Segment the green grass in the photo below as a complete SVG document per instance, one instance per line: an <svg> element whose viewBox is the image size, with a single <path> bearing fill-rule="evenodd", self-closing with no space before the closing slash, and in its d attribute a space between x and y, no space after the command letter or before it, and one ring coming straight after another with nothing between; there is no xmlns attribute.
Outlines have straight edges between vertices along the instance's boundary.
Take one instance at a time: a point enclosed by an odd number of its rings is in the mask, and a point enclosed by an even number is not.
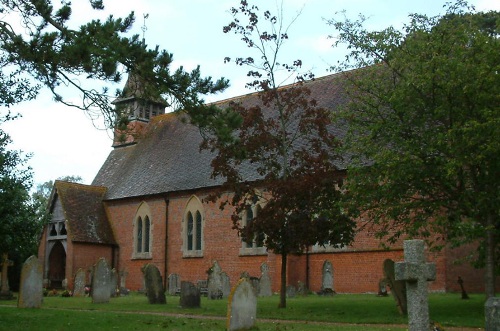
<svg viewBox="0 0 500 331"><path fill-rule="evenodd" d="M108 304L93 304L88 297L79 298L45 297L41 309L16 309L16 301L0 301L0 331L27 330L66 330L70 331L89 330L190 330L224 330L227 305L227 300L209 300L202 298L201 309L182 309L178 306L180 297L167 297L167 305L150 305L144 295L134 293L126 297L112 298ZM324 323L339 323L344 325L328 324L327 330L405 330L406 317L399 315L392 297L379 297L367 294L341 294L331 297L324 297L313 295L305 297L288 298L286 309L277 309L279 297L259 298L257 313L258 322L256 330L262 331L273 330L297 330L312 331L325 329ZM484 327L484 294L470 295L471 300L461 300L459 294L431 294L429 301L431 320L436 321L445 327Z"/></svg>

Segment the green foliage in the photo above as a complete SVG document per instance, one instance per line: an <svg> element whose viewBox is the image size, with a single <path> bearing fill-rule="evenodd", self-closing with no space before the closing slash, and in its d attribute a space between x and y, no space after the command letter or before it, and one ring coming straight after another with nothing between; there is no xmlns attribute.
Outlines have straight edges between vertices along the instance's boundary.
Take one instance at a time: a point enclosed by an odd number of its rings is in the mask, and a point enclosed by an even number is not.
<svg viewBox="0 0 500 331"><path fill-rule="evenodd" d="M347 187L350 197L350 212L378 226L378 234L392 242L404 234L414 237L425 237L438 248L447 243L458 245L479 240L489 254L491 267L500 232L500 125L500 23L500 12L477 13L463 1L448 5L446 15L431 17L415 14L410 15L410 21L400 32L391 27L381 31L368 31L363 28L364 19L357 21L329 21L340 32L337 43L346 43L351 51L344 62L334 69L340 70L355 69L344 73L352 102L340 115L340 119L349 121L350 133L345 144L347 152L353 155Z"/></svg>
<svg viewBox="0 0 500 331"><path fill-rule="evenodd" d="M0 21L0 61L2 68L0 75L0 104L8 106L26 100L35 98L43 85L51 91L56 101L92 112L104 115L108 125L113 128L115 120L121 116L114 114L110 101L113 95L109 95L110 86L120 81L123 72L133 71L143 79L151 93L164 95L174 110L182 109L192 111L203 104L201 96L223 90L229 83L224 79L213 82L211 77L202 79L199 68L187 73L182 67L173 72L169 70L174 56L158 47L149 50L139 36L125 37L135 20L133 12L123 19L110 16L106 21L92 20L75 29L70 28L72 13L71 1L62 1L57 9L50 1L2 0L0 10L4 16ZM68 87L82 95L81 103L72 103ZM89 0L90 4L95 11L104 9L103 1ZM4 17L13 17L21 22L22 27L18 28ZM103 86L100 92L96 86Z"/></svg>

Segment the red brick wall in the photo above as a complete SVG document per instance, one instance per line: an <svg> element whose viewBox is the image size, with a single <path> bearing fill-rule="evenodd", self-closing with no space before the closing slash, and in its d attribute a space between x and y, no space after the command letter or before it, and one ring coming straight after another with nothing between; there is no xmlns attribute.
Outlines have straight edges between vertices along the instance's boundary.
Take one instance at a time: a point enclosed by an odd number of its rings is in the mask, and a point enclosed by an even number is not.
<svg viewBox="0 0 500 331"><path fill-rule="evenodd" d="M101 257L105 259L110 269L114 268L113 263L113 247L106 245L99 245L83 243L76 243L68 242L66 271L66 275L68 282L68 288L72 289L76 272L81 268L86 271L88 277L93 267ZM86 279L90 281L90 278Z"/></svg>
<svg viewBox="0 0 500 331"><path fill-rule="evenodd" d="M163 197L151 197L143 199L131 199L108 202L107 207L109 218L119 245L117 270L128 272L126 284L129 289L137 290L143 287L141 267L148 263L154 263L159 269L165 282L169 274L174 273L181 275L181 279L194 282L208 277L206 272L212 265L216 259L223 270L229 275L232 286L237 281L242 272L246 271L252 276L260 277L260 266L264 261L268 264L273 284L273 291L277 292L280 287L280 277L281 257L274 254L251 256L240 256L241 241L232 226L230 209L220 210L218 203L203 203L204 233L203 242L204 248L202 257L183 257L182 244L182 221L186 206L193 193L169 197L168 204ZM334 290L340 293L377 293L379 280L383 277L382 265L385 259L390 258L397 262L403 260L402 243L397 243L391 251L380 250L380 241L376 240L370 231L364 231L357 235L355 243L346 250L333 253L309 253L309 275L306 274L307 259L306 255L289 257L287 283L294 285L299 281L306 283L308 277L310 289L314 291L320 291L322 279L321 273L324 261L328 259L332 262L334 270ZM133 259L133 219L142 201L148 202L151 212L153 250L151 259ZM447 276L445 269L447 259L444 255L427 253L429 261L436 262L438 278L429 284L432 291L445 291ZM165 241L168 234L167 264L165 267ZM196 196L202 200L206 196L206 192L198 191Z"/></svg>
<svg viewBox="0 0 500 331"><path fill-rule="evenodd" d="M467 293L484 293L484 278L485 274L484 269L475 269L471 267L471 263L477 256L477 245L470 244L468 245L464 245L454 249L448 248L446 251L446 283L447 281L446 291L453 292L462 292L458 280L458 276L462 278L464 287ZM500 277L497 277L496 282L496 292L500 292Z"/></svg>

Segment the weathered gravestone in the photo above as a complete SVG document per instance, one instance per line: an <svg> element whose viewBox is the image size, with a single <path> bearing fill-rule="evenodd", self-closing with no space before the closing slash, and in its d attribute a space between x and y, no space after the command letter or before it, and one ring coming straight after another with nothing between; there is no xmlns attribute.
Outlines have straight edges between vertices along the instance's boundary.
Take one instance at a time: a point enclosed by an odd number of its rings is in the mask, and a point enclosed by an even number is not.
<svg viewBox="0 0 500 331"><path fill-rule="evenodd" d="M109 302L110 298L110 293L111 281L110 283L111 272L107 263L104 258L100 258L96 264L93 269L91 283L91 294L93 303L105 303Z"/></svg>
<svg viewBox="0 0 500 331"><path fill-rule="evenodd" d="M386 259L383 264L384 275L388 285L391 290L391 293L394 298L396 302L397 307L400 313L400 314L407 315L407 304L406 289L406 285L404 281L397 281L395 278L394 268L395 264L391 259Z"/></svg>
<svg viewBox="0 0 500 331"><path fill-rule="evenodd" d="M291 298L295 297L296 295L296 290L295 286L291 285L287 285L289 286L286 286L286 297Z"/></svg>
<svg viewBox="0 0 500 331"><path fill-rule="evenodd" d="M110 276L110 296L112 297L116 297L117 293L118 280L118 276L116 271L117 270L113 268L111 271Z"/></svg>
<svg viewBox="0 0 500 331"><path fill-rule="evenodd" d="M406 281L406 286L408 310L409 331L418 331L427 330L430 325L428 303L427 281L434 280L436 276L436 267L434 263L425 263L424 244L423 240L406 240L404 243L404 262L397 262L395 265L395 279Z"/></svg>
<svg viewBox="0 0 500 331"><path fill-rule="evenodd" d="M500 297L490 297L485 304L485 331L496 331L500 330Z"/></svg>
<svg viewBox="0 0 500 331"><path fill-rule="evenodd" d="M174 296L172 295L176 295L180 293L181 285L181 279L179 274L173 273L168 276L168 294Z"/></svg>
<svg viewBox="0 0 500 331"><path fill-rule="evenodd" d="M43 268L37 257L32 256L27 259L22 268L18 302L18 308L40 308L43 300Z"/></svg>
<svg viewBox="0 0 500 331"><path fill-rule="evenodd" d="M248 279L242 277L232 290L228 300L227 326L227 330L231 331L240 330L247 330L253 327L256 321L257 303L257 298L253 288Z"/></svg>
<svg viewBox="0 0 500 331"><path fill-rule="evenodd" d="M271 281L271 279L269 273L269 266L264 262L263 262L260 267L261 271L261 275L259 283L259 290L258 295L259 297L263 297L272 296Z"/></svg>
<svg viewBox="0 0 500 331"><path fill-rule="evenodd" d="M378 284L378 296L383 297L388 296L387 290L388 282L386 278L384 278L380 280Z"/></svg>
<svg viewBox="0 0 500 331"><path fill-rule="evenodd" d="M182 281L180 289L180 304L181 308L201 308L201 297L199 289L192 283L187 281Z"/></svg>
<svg viewBox="0 0 500 331"><path fill-rule="evenodd" d="M148 263L142 269L144 277L145 288L147 297L150 304L166 304L166 299L162 281L162 278L159 270L154 264Z"/></svg>
<svg viewBox="0 0 500 331"><path fill-rule="evenodd" d="M332 264L329 260L325 260L323 264L322 271L322 284L321 289L323 292L328 291L333 292L334 290L333 283L334 285L333 272L333 268Z"/></svg>
<svg viewBox="0 0 500 331"><path fill-rule="evenodd" d="M74 280L73 296L76 297L80 297L85 296L86 275L86 273L82 268L78 269L75 275Z"/></svg>
<svg viewBox="0 0 500 331"><path fill-rule="evenodd" d="M459 276L458 277L458 282L461 288L461 298L465 300L469 299L469 297L464 287L463 283L464 283L463 279Z"/></svg>
<svg viewBox="0 0 500 331"><path fill-rule="evenodd" d="M13 266L13 262L10 260L8 260L8 255L6 254L2 254L1 262L0 262L2 267L1 270L1 281L0 296L0 300L9 300L13 299L13 295L11 291L10 290L8 282L8 267Z"/></svg>
<svg viewBox="0 0 500 331"><path fill-rule="evenodd" d="M208 278L208 295L207 295L209 299L222 299L223 295L222 286L222 279L221 272L222 274L221 268L218 263L217 261L214 261L213 265L210 269L209 275Z"/></svg>
<svg viewBox="0 0 500 331"><path fill-rule="evenodd" d="M121 270L119 276L120 274L120 289L119 287L120 295L123 296L128 295L129 293L129 291L127 287L126 286L126 279L128 275L128 272L125 270Z"/></svg>
<svg viewBox="0 0 500 331"><path fill-rule="evenodd" d="M222 296L223 298L227 298L230 294L231 290L230 279L226 272L222 272L221 274L222 292Z"/></svg>

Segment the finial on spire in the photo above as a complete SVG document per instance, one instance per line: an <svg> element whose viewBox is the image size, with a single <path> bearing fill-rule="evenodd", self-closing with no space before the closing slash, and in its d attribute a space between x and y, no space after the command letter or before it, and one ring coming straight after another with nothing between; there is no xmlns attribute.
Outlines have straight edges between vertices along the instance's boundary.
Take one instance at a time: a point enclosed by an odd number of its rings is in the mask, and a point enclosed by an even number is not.
<svg viewBox="0 0 500 331"><path fill-rule="evenodd" d="M145 32L147 31L146 20L147 19L149 18L149 14L143 14L143 18L144 22L142 27L141 28L142 32L143 30L143 44L145 44Z"/></svg>

